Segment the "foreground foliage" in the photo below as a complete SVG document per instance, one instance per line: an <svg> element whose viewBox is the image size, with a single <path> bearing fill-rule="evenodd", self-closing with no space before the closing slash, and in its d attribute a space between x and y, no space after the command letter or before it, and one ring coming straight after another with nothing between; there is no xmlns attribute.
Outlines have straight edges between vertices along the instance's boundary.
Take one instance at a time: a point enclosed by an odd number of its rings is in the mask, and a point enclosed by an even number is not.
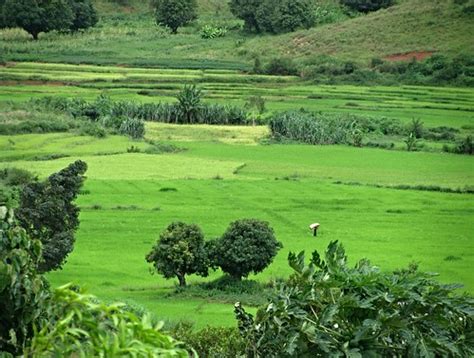
<svg viewBox="0 0 474 358"><path fill-rule="evenodd" d="M39 240L33 240L28 237L25 230L15 225L12 210L7 210L6 206L0 206L0 352L7 352L18 356L34 332L33 328L39 321L43 315L44 306L48 296L47 283L43 276L37 273L37 267L42 257L41 252L41 244Z"/></svg>
<svg viewBox="0 0 474 358"><path fill-rule="evenodd" d="M474 355L474 301L472 297L455 295L454 291L459 285L442 285L433 279L433 275L419 272L416 266L390 273L384 273L364 259L353 268L348 267L346 254L341 244L333 241L328 247L323 260L315 250L308 266L304 261L304 251L297 255L290 253L289 264L295 271L286 284L282 285L269 304L259 310L255 319L244 311L239 304L235 305L241 331L247 341L247 354L256 357L292 356L373 357L380 356L411 357L458 356L468 357Z"/></svg>
<svg viewBox="0 0 474 358"><path fill-rule="evenodd" d="M74 234L79 225L79 209L74 202L82 186L87 166L85 162L78 160L59 172L51 175L45 182L32 182L23 188L20 198L20 207L17 212L18 219L21 226L25 228L30 237L41 240L43 246L43 259L38 267L44 272L60 269L66 258L73 249L75 239Z"/></svg>
<svg viewBox="0 0 474 358"><path fill-rule="evenodd" d="M188 353L172 338L160 331L162 325L153 325L149 316L145 315L141 318L132 313L125 311L122 304L107 305L99 302L92 296L74 290L69 286L63 286L53 292L47 312L50 322L37 332L25 352L25 356L40 357L63 356L99 357L114 357L118 356L133 357L188 357Z"/></svg>

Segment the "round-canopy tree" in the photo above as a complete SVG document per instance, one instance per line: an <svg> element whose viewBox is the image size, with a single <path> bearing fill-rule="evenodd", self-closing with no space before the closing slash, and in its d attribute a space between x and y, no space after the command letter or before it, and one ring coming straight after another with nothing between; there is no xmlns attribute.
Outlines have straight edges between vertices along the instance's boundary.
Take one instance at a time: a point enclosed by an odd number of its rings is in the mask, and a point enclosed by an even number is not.
<svg viewBox="0 0 474 358"><path fill-rule="evenodd" d="M261 221L254 219L243 219L231 223L228 229L216 244L214 256L216 264L226 273L239 280L243 277L247 277L251 272L258 273L264 270L273 260L282 245L275 237L274 232L267 222Z"/></svg>
<svg viewBox="0 0 474 358"><path fill-rule="evenodd" d="M205 277L208 275L208 257L205 247L204 235L199 227L193 224L189 225L182 222L174 222L168 226L166 230L162 232L158 241L151 251L146 257L146 261L153 264L157 272L161 274L166 278L178 277L180 286L186 286L186 275L195 274Z"/></svg>
<svg viewBox="0 0 474 358"><path fill-rule="evenodd" d="M157 24L169 27L174 35L179 27L186 25L197 18L197 4L196 0L154 0L152 3L155 9L156 20Z"/></svg>
<svg viewBox="0 0 474 358"><path fill-rule="evenodd" d="M32 35L33 39L37 40L39 33L56 30L63 31L75 31L93 26L97 23L97 14L90 0L0 0L0 6L3 1L3 16L0 24L4 27L20 27Z"/></svg>

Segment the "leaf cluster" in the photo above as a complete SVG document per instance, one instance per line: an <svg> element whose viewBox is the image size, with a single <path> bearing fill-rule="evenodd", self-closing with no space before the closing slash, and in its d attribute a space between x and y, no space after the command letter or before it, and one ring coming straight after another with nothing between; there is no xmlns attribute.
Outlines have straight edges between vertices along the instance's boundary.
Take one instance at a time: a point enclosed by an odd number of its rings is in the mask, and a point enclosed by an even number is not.
<svg viewBox="0 0 474 358"><path fill-rule="evenodd" d="M20 354L23 348L34 333L34 324L39 322L43 316L48 295L47 282L36 270L41 258L41 244L39 240L30 239L27 235L25 230L14 223L12 210L7 210L5 206L0 206L0 352L8 352L14 355Z"/></svg>
<svg viewBox="0 0 474 358"><path fill-rule="evenodd" d="M331 242L326 251L324 259L315 251L309 264L305 264L304 251L297 255L290 253L288 261L294 272L287 282L281 286L269 303L258 311L255 319L244 311L240 304L236 304L236 313L241 331L247 341L247 353L252 356L261 357L285 356L312 357L326 356L337 357L373 357L386 356L397 357L472 356L474 352L474 300L471 296L454 294L459 285L443 285L433 279L433 275L419 272L416 265L389 273L382 272L367 260L361 260L352 268L348 266L344 248L337 242Z"/></svg>
<svg viewBox="0 0 474 358"><path fill-rule="evenodd" d="M81 291L77 292L69 284L54 290L48 306L49 324L44 326L36 333L31 342L24 352L24 356L39 357L116 357L120 356L141 357L189 357L188 353L171 337L161 332L162 324L154 325L149 315L139 318L134 314L125 310L122 304L107 305L98 301L95 297L88 295Z"/></svg>

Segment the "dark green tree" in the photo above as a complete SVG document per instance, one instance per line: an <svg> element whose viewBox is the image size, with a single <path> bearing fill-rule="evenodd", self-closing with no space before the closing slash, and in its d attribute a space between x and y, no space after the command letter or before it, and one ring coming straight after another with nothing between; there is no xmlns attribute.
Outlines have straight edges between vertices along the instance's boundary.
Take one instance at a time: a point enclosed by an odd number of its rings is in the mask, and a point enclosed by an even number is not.
<svg viewBox="0 0 474 358"><path fill-rule="evenodd" d="M442 284L433 279L433 275L419 272L415 264L406 269L388 272L370 264L367 259L360 260L354 267L349 267L343 246L333 241L327 248L324 258L314 251L309 264L305 263L304 251L297 255L290 253L289 264L294 271L286 283L281 285L268 304L258 310L255 318L245 312L240 305L235 306L240 329L245 338L249 356L256 357L460 357L471 357L474 353L474 318L473 314L474 302L473 296L461 295L455 291L461 286Z"/></svg>
<svg viewBox="0 0 474 358"><path fill-rule="evenodd" d="M243 219L231 223L229 227L222 237L218 240L214 249L214 261L217 266L234 278L240 280L244 277L247 277L251 272L258 273L264 270L273 260L282 245L275 237L274 232L267 222L254 219Z"/></svg>
<svg viewBox="0 0 474 358"><path fill-rule="evenodd" d="M232 14L245 22L245 27L248 31L252 31L261 32L257 19L256 15L259 8L262 4L264 0L231 0L229 4Z"/></svg>
<svg viewBox="0 0 474 358"><path fill-rule="evenodd" d="M202 106L201 102L202 96L202 91L194 85L189 86L187 84L177 96L178 102L178 109L180 113L180 117L182 118L184 123L192 124L199 121L200 113Z"/></svg>
<svg viewBox="0 0 474 358"><path fill-rule="evenodd" d="M74 16L74 18L71 25L69 29L72 31L77 31L82 29L86 29L92 27L96 25L98 21L98 17L96 9L95 9L91 0L68 0Z"/></svg>
<svg viewBox="0 0 474 358"><path fill-rule="evenodd" d="M74 15L68 0L6 0L3 9L3 15L5 26L10 27L20 27L32 35L33 39L37 40L39 33L57 30L66 30L71 28L74 20Z"/></svg>
<svg viewBox="0 0 474 358"><path fill-rule="evenodd" d="M303 29L311 28L315 23L315 2L312 0L280 0L276 2L273 0L265 0L270 6L267 8L273 7L273 12L267 12L269 19L264 21L271 24L269 28L262 27L268 32L281 33L292 32L298 29Z"/></svg>
<svg viewBox="0 0 474 358"><path fill-rule="evenodd" d="M188 24L197 18L197 4L196 0L154 0L152 3L155 9L156 21L158 25L166 26L170 28L173 34L177 33L178 28Z"/></svg>
<svg viewBox="0 0 474 358"><path fill-rule="evenodd" d="M340 0L341 4L347 6L349 9L365 13L379 10L380 9L389 7L393 5L395 1L393 0Z"/></svg>
<svg viewBox="0 0 474 358"><path fill-rule="evenodd" d="M22 227L26 229L29 236L42 242L43 246L43 259L39 267L40 272L46 272L60 268L73 248L75 239L74 234L79 225L79 208L73 203L82 187L87 166L85 162L78 160L59 172L51 175L45 182L34 182L27 185L23 188L20 198L20 206L17 212L18 221Z"/></svg>
<svg viewBox="0 0 474 358"><path fill-rule="evenodd" d="M17 357L22 353L22 349L33 334L33 325L38 325L45 308L45 303L48 296L47 284L44 278L36 272L42 256L40 241L28 237L24 229L16 225L13 219L13 212L0 205L0 352L7 352Z"/></svg>
<svg viewBox="0 0 474 358"><path fill-rule="evenodd" d="M153 264L155 270L166 278L178 277L180 287L186 286L186 275L195 274L205 277L208 275L209 262L205 247L204 235L199 227L193 224L189 225L182 222L174 222L168 226L166 230L162 232L159 239L151 251L146 257L146 261Z"/></svg>

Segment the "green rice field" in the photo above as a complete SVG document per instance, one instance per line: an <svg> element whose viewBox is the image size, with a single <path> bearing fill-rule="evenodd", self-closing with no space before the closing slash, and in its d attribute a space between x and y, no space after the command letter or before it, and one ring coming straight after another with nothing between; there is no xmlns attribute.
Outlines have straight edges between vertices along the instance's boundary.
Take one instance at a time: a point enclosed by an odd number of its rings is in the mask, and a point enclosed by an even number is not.
<svg viewBox="0 0 474 358"><path fill-rule="evenodd" d="M442 282L462 282L469 293L474 291L474 281L468 269L474 265L472 230L474 224L473 195L393 189L393 185L437 185L448 188L472 187L474 180L474 158L460 155L422 152L414 153L342 146L266 145L259 144L259 138L267 134L264 127L179 126L160 124L147 124L147 137L175 145L183 149L179 152L159 154L127 153L127 148L132 145L145 149L148 144L114 136L101 139L70 134L0 136L0 166L27 168L43 178L78 158L86 161L89 166L85 187L78 200L81 211L81 223L75 248L63 270L49 274L52 285L57 286L71 281L82 285L101 298L110 301L123 301L142 305L164 320L192 320L199 325L234 325L233 305L208 298L180 298L172 294L175 282L150 273L145 257L162 230L172 221L181 220L201 226L208 240L221 235L232 220L251 217L269 221L284 246L271 266L261 274L249 277L263 282L288 275L290 271L286 259L289 252L323 250L332 239L342 241L352 262L367 256L384 270L399 268L416 261L422 270L439 272ZM222 273L214 271L209 278L190 277L190 284L217 279ZM66 157L54 160L33 160L33 155L61 154ZM320 235L315 239L307 226L316 221L321 223ZM374 184L386 186L377 188Z"/></svg>

